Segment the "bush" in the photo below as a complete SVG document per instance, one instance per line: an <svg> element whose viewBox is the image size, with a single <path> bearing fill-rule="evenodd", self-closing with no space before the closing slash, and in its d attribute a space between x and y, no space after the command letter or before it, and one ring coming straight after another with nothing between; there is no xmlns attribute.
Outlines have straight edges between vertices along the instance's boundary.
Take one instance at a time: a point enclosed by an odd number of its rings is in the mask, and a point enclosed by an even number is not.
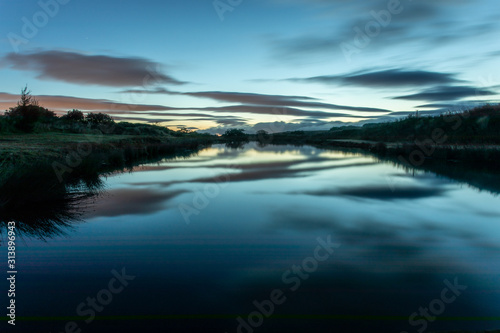
<svg viewBox="0 0 500 333"><path fill-rule="evenodd" d="M83 112L75 109L72 110L67 112L67 114L62 116L61 119L66 121L77 122L83 122L85 119Z"/></svg>
<svg viewBox="0 0 500 333"><path fill-rule="evenodd" d="M249 137L245 134L243 129L229 129L231 130L227 130L223 136L225 138L235 140L243 140L248 138Z"/></svg>
<svg viewBox="0 0 500 333"><path fill-rule="evenodd" d="M15 127L13 126L13 122L8 117L4 116L0 116L0 133L10 133L15 132Z"/></svg>
<svg viewBox="0 0 500 333"><path fill-rule="evenodd" d="M92 124L110 124L114 123L114 121L111 116L107 115L109 114L99 113L88 113L85 119L87 121Z"/></svg>
<svg viewBox="0 0 500 333"><path fill-rule="evenodd" d="M5 112L5 116L11 120L16 128L25 132L32 132L34 128L35 123L39 121L47 122L56 118L55 113L38 105L36 99L32 96L30 90L29 92L26 86L21 92L21 98L16 107L11 108Z"/></svg>

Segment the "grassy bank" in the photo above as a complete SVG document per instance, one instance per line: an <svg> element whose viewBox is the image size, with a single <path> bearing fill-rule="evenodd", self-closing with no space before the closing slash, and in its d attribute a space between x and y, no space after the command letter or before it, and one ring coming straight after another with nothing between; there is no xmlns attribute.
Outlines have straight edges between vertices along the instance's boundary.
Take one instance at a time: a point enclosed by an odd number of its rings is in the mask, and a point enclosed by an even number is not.
<svg viewBox="0 0 500 333"><path fill-rule="evenodd" d="M189 137L106 135L89 135L50 133L39 134L5 135L1 137L0 150L2 157L0 171L0 224L16 220L18 232L23 235L44 239L60 234L77 222L86 205L101 193L103 184L101 176L127 171L140 164L158 162L164 159L191 156L200 149L212 143L210 138L193 136Z"/></svg>
<svg viewBox="0 0 500 333"><path fill-rule="evenodd" d="M49 132L37 134L4 134L0 136L0 162L4 165L10 164L19 165L26 165L48 159L53 160L65 159L68 154L79 154L83 160L95 153L109 155L105 160L114 158L118 155L122 155L125 160L138 157L153 157L163 153L171 153L185 149L193 149L212 144L215 139L209 136L186 136L182 137L162 136L125 135L109 134L105 135L99 134L82 134Z"/></svg>

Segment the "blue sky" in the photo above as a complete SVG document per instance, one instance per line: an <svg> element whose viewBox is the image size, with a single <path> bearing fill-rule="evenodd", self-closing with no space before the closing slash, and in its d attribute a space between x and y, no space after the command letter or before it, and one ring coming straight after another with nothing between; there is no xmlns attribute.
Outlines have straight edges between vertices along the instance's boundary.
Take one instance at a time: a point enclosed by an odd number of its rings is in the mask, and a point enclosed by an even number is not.
<svg viewBox="0 0 500 333"><path fill-rule="evenodd" d="M432 114L500 100L500 56L498 3L491 0L266 0L214 0L127 1L29 0L21 1L0 0L0 76L0 110L14 105L20 91L26 83L43 105L62 114L70 109L109 113L118 120L158 122L170 127L184 126L219 133L230 127L244 128L251 132L260 129L271 130L326 129L343 123L385 121L417 111Z"/></svg>

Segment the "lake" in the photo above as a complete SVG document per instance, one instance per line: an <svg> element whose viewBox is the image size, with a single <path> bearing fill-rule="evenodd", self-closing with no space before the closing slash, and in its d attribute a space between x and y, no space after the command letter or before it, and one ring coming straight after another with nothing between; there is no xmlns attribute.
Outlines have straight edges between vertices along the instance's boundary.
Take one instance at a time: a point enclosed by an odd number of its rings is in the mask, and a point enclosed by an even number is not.
<svg viewBox="0 0 500 333"><path fill-rule="evenodd" d="M496 193L428 172L413 170L357 152L325 150L312 147L263 146L252 143L236 149L217 144L192 156L137 166L130 172L112 174L103 179L104 187L100 194L79 202L80 219L60 225L53 232L44 224L43 240L35 233L25 233L17 243L17 279L16 288L17 332L229 332L427 332L465 329L474 330L500 328L500 199ZM2 239L2 256L7 257L4 233Z"/></svg>

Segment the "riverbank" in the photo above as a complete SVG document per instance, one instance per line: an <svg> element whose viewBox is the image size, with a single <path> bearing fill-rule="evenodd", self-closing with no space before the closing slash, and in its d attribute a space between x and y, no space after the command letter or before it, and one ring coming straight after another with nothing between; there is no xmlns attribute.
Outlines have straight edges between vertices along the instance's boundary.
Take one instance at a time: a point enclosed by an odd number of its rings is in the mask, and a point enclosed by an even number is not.
<svg viewBox="0 0 500 333"><path fill-rule="evenodd" d="M409 167L418 167L437 162L442 162L460 164L467 166L484 170L496 170L500 168L500 144L491 143L477 144L449 143L439 143L429 140L422 140L391 142L370 140L352 139L340 139L332 138L331 132L326 132L298 133L280 133L272 135L265 143L280 145L286 144L301 145L309 145L324 149L339 148L358 149L382 157L387 157L396 158Z"/></svg>
<svg viewBox="0 0 500 333"><path fill-rule="evenodd" d="M52 133L42 134L23 134L1 135L0 142L0 222L17 221L20 233L43 239L53 234L60 234L62 229L77 220L82 211L79 207L87 201L98 196L102 190L102 176L133 170L135 166L145 163L154 163L170 158L188 157L213 143L213 138L194 135L187 135L182 137L162 136L114 135Z"/></svg>
<svg viewBox="0 0 500 333"><path fill-rule="evenodd" d="M0 165L10 165L25 166L45 160L52 160L56 161L67 158L68 154L77 159L77 154L82 159L97 153L117 156L121 151L124 155L131 154L135 157L142 157L155 156L159 154L198 148L212 144L214 139L207 136L187 136L183 137L163 136L119 135L56 133L44 133L40 134L3 134L0 138Z"/></svg>

